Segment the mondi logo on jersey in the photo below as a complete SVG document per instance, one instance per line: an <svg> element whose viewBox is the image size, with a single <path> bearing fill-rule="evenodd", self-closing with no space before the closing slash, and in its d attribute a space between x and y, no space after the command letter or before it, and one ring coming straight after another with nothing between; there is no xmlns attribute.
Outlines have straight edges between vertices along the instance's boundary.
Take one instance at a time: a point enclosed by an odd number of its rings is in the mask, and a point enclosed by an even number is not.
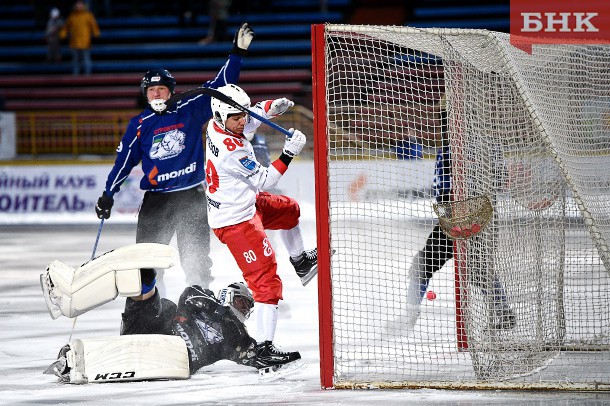
<svg viewBox="0 0 610 406"><path fill-rule="evenodd" d="M196 162L192 162L188 167L180 169L179 170L161 174L157 175L156 180L157 178L157 182L161 182L165 181L182 176L186 174L190 174L196 170Z"/></svg>
<svg viewBox="0 0 610 406"><path fill-rule="evenodd" d="M610 44L610 2L606 0L566 0L562 1L552 0L510 0L510 41L512 45L530 54L534 52L533 45L542 44Z"/></svg>

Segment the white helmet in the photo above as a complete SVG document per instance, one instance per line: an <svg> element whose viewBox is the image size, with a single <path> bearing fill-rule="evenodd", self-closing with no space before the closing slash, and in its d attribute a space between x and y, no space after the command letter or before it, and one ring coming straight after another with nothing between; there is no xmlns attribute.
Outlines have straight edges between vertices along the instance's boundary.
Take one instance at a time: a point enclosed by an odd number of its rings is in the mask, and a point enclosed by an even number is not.
<svg viewBox="0 0 610 406"><path fill-rule="evenodd" d="M251 293L244 282L235 282L220 290L218 296L219 302L224 306L228 306L238 318L240 321L244 322L250 315L254 305L254 301Z"/></svg>
<svg viewBox="0 0 610 406"><path fill-rule="evenodd" d="M211 108L213 113L213 117L215 121L222 129L226 129L225 124L227 117L232 114L241 113L242 111L217 99L212 97L211 102ZM216 89L235 101L239 104L248 109L250 108L251 100L245 91L239 87L233 84L229 84Z"/></svg>

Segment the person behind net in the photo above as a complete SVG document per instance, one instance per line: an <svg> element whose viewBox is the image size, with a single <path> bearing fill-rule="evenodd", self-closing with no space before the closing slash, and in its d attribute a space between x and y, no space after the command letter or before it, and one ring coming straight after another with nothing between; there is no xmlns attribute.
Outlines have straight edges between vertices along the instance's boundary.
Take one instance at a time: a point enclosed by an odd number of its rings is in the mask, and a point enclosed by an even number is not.
<svg viewBox="0 0 610 406"><path fill-rule="evenodd" d="M406 302L406 310L402 320L408 331L413 329L420 315L420 306L431 279L433 275L445 265L454 255L453 242L441 229L438 222L428 236L425 245L413 258L409 273ZM452 196L451 153L447 136L448 132L446 100L444 95L439 104L440 109L442 138L440 147L437 151L433 184L434 197L438 203L451 202ZM484 294L491 296L495 307L493 324L495 329L513 329L516 323L516 318L514 312L509 306L507 296L502 283L494 274L491 281L491 291L487 289L486 279L490 275L470 275L474 284L479 286Z"/></svg>
<svg viewBox="0 0 610 406"><path fill-rule="evenodd" d="M198 285L207 288L211 282L210 235L207 220L204 180L204 149L202 139L203 125L211 118L210 97L202 94L191 96L168 108L165 103L175 92L176 81L170 72L164 69L152 69L144 74L140 86L148 105L143 112L132 118L117 149L117 156L113 167L109 174L104 190L95 207L98 218L109 219L114 202L114 197L133 168L141 162L144 174L139 185L145 192L138 216L136 236L136 243L154 242L168 245L175 232L182 267L185 273L187 285ZM235 34L232 50L227 61L215 78L205 83L204 87L216 88L238 81L242 61L254 36L252 29L244 22ZM155 284L162 288L162 270L142 269L143 299L147 299L157 291ZM134 305L132 300L128 300L126 306Z"/></svg>
<svg viewBox="0 0 610 406"><path fill-rule="evenodd" d="M273 343L278 317L278 304L282 297L282 282L277 273L276 255L265 230L278 230L290 256L290 260L305 287L317 273L317 249L305 251L299 223L300 208L297 202L289 197L266 192L275 186L295 156L299 155L306 142L305 134L291 128L292 137L286 137L282 153L267 169L256 160L252 145L244 134L252 133L262 123L238 109L217 99L212 99L213 119L209 122L206 133L206 175L209 225L220 241L228 246L254 296L257 329L255 336L257 342L256 353L258 357L282 364L300 359L299 352L285 352L278 349ZM218 89L243 107L249 109L251 102L249 96L238 86L231 84ZM269 102L258 102L252 110L264 116Z"/></svg>

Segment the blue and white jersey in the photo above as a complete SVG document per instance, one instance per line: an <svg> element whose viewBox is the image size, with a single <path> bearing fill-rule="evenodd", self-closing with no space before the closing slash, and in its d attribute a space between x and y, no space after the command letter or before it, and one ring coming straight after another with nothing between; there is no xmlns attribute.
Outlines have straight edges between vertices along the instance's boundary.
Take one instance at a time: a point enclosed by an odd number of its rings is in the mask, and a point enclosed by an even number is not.
<svg viewBox="0 0 610 406"><path fill-rule="evenodd" d="M202 183L205 179L204 166L205 161L203 141L203 126L212 116L210 96L200 94L184 99L160 114L148 107L143 112L131 119L117 149L117 157L107 180L105 190L111 196L119 190L122 183L129 175L132 169L141 162L144 175L140 182L140 188L145 191L168 192L192 188ZM242 57L236 54L230 54L228 59L215 78L202 85L205 87L218 88L230 83L237 83L240 73Z"/></svg>

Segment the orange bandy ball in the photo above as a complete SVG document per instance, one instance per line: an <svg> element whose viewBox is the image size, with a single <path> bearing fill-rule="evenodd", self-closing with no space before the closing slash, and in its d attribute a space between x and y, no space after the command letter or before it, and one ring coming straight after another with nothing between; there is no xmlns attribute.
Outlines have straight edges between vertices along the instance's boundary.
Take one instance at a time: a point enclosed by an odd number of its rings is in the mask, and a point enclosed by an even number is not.
<svg viewBox="0 0 610 406"><path fill-rule="evenodd" d="M471 231L476 234L477 232L478 234L481 230L481 225L477 223L474 223L471 227Z"/></svg>
<svg viewBox="0 0 610 406"><path fill-rule="evenodd" d="M433 291L428 291L426 294L426 298L429 300L433 300L436 299L437 294Z"/></svg>

